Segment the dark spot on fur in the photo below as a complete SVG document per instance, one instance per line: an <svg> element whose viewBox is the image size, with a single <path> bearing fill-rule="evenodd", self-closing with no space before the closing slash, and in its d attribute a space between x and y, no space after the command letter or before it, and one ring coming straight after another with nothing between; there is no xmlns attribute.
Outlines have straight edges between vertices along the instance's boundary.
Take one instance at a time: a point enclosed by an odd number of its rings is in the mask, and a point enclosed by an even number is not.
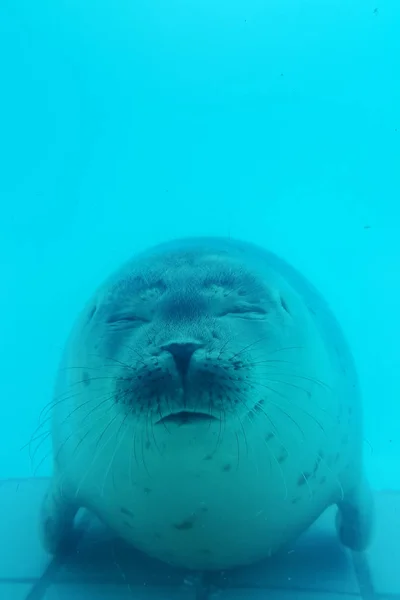
<svg viewBox="0 0 400 600"><path fill-rule="evenodd" d="M282 307L285 311L286 313L290 315L291 314L287 305L286 301L281 297L280 298L280 302Z"/></svg>
<svg viewBox="0 0 400 600"><path fill-rule="evenodd" d="M321 456L318 456L315 462L312 475L315 476L319 467L321 460Z"/></svg>
<svg viewBox="0 0 400 600"><path fill-rule="evenodd" d="M208 510L209 510L207 506L202 506L201 510L203 511L201 512L208 512Z"/></svg>
<svg viewBox="0 0 400 600"><path fill-rule="evenodd" d="M83 372L82 377L83 375L83 382L85 386L89 386L90 384L90 377L88 373L87 372Z"/></svg>
<svg viewBox="0 0 400 600"><path fill-rule="evenodd" d="M208 461L213 459L213 455L211 454L207 454L204 458L204 460Z"/></svg>
<svg viewBox="0 0 400 600"><path fill-rule="evenodd" d="M145 487L143 490L146 495L150 494L152 490L150 489L152 488Z"/></svg>
<svg viewBox="0 0 400 600"><path fill-rule="evenodd" d="M173 525L175 529L177 529L181 531L189 530L193 528L195 520L195 516L192 516L187 519L183 520L181 523L175 524Z"/></svg>
<svg viewBox="0 0 400 600"><path fill-rule="evenodd" d="M298 479L297 484L298 486L302 486L306 484L311 475L309 472L303 472Z"/></svg>
<svg viewBox="0 0 400 600"><path fill-rule="evenodd" d="M132 524L125 520L124 519L123 523L126 527L131 528L132 528Z"/></svg>
<svg viewBox="0 0 400 600"><path fill-rule="evenodd" d="M130 510L123 507L120 508L122 514L129 515L127 516L134 517L133 511L132 513Z"/></svg>
<svg viewBox="0 0 400 600"><path fill-rule="evenodd" d="M148 450L151 448L151 444L150 441L147 441L145 445L145 449Z"/></svg>
<svg viewBox="0 0 400 600"><path fill-rule="evenodd" d="M300 501L300 497L296 497L294 498L293 498L291 502L292 504L296 504Z"/></svg>
<svg viewBox="0 0 400 600"><path fill-rule="evenodd" d="M281 453L277 459L278 463L281 464L288 458L288 453L286 449L282 449Z"/></svg>
<svg viewBox="0 0 400 600"><path fill-rule="evenodd" d="M54 521L51 517L47 517L44 524L45 531L51 536L53 535L54 527Z"/></svg>
<svg viewBox="0 0 400 600"><path fill-rule="evenodd" d="M266 440L267 442L274 438L275 436L276 435L272 432L269 432L266 436Z"/></svg>
<svg viewBox="0 0 400 600"><path fill-rule="evenodd" d="M322 476L319 482L320 484L324 484L326 481L326 476Z"/></svg>
<svg viewBox="0 0 400 600"><path fill-rule="evenodd" d="M97 308L97 307L95 304L90 310L88 314L87 323L88 324L89 324L93 317L96 312Z"/></svg>
<svg viewBox="0 0 400 600"><path fill-rule="evenodd" d="M212 552L208 549L201 549L201 551L200 551L202 554L211 556L212 554Z"/></svg>
<svg viewBox="0 0 400 600"><path fill-rule="evenodd" d="M227 464L223 466L222 470L225 472L227 472L231 470L232 468L231 464Z"/></svg>

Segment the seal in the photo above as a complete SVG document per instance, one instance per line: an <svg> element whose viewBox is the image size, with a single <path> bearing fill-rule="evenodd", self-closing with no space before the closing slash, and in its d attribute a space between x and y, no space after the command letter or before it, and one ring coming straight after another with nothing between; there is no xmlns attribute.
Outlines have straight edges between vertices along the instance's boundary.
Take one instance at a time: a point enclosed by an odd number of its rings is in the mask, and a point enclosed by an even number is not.
<svg viewBox="0 0 400 600"><path fill-rule="evenodd" d="M336 524L341 543L354 550L366 549L371 536L374 512L371 492L363 470L363 435L361 398L354 361L339 325L321 295L299 272L275 255L248 243L220 238L192 238L165 243L135 256L101 286L76 321L62 357L52 408L53 476L41 512L41 534L44 546L49 552L57 552L72 534L77 509L86 507L129 543L149 555L173 565L202 570L226 569L259 561L291 543L332 504L338 505Z"/></svg>

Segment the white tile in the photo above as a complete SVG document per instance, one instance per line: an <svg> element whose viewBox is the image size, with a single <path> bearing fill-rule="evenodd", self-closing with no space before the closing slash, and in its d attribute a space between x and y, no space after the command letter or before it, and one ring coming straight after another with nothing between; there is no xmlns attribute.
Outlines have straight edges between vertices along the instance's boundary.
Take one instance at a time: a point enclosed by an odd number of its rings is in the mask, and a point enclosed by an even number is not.
<svg viewBox="0 0 400 600"><path fill-rule="evenodd" d="M39 510L47 485L47 479L38 479L14 480L0 481L0 579L9 578L21 579L26 578L38 578L51 560L50 556L45 553L40 544L38 535L39 525Z"/></svg>
<svg viewBox="0 0 400 600"><path fill-rule="evenodd" d="M187 571L170 567L166 564L152 559L126 544L123 540L117 539L111 531L92 518L91 521L92 525L79 542L77 549L68 559L67 563L61 566L56 576L56 583L86 583L121 586L125 581L138 588L142 586L149 588L156 587L178 588L184 584L187 575Z"/></svg>
<svg viewBox="0 0 400 600"><path fill-rule="evenodd" d="M227 571L220 580L214 577L217 587L240 588L269 588L285 590L310 590L322 592L346 594L359 594L359 588L350 553L339 544L334 527L334 515L336 509L331 508L305 533L287 553L274 557L263 563L240 569L231 572Z"/></svg>
<svg viewBox="0 0 400 600"><path fill-rule="evenodd" d="M372 545L366 554L369 565L373 587L377 594L400 595L400 519L400 492L381 492L375 495L376 500L377 518L375 534Z"/></svg>
<svg viewBox="0 0 400 600"><path fill-rule="evenodd" d="M51 586L47 591L44 600L138 600L195 600L195 592L191 589L151 588L122 585L80 584L82 585L70 584L61 585Z"/></svg>
<svg viewBox="0 0 400 600"><path fill-rule="evenodd" d="M25 600L30 590L31 586L26 584L4 584L0 583L0 596L1 600Z"/></svg>
<svg viewBox="0 0 400 600"><path fill-rule="evenodd" d="M260 590L248 589L242 589L238 590L227 590L223 592L217 592L215 595L211 594L208 600L290 600L361 600L361 596L342 594L327 594L318 592L292 591Z"/></svg>

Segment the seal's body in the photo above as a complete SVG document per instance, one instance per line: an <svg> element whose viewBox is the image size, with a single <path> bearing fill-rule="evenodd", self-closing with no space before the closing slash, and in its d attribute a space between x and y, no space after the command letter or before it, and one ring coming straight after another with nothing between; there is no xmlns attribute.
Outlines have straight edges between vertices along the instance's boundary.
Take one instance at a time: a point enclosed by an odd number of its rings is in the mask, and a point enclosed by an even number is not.
<svg viewBox="0 0 400 600"><path fill-rule="evenodd" d="M42 535L46 548L54 552L69 534L77 508L87 507L135 547L171 564L198 569L218 569L247 564L268 556L296 538L331 504L339 504L337 526L342 542L353 549L364 549L369 542L373 513L371 495L362 468L362 420L360 395L353 361L339 326L318 292L296 271L274 255L251 245L230 240L201 238L167 243L133 259L99 289L78 320L66 347L59 374L53 412L54 477L42 511Z"/></svg>

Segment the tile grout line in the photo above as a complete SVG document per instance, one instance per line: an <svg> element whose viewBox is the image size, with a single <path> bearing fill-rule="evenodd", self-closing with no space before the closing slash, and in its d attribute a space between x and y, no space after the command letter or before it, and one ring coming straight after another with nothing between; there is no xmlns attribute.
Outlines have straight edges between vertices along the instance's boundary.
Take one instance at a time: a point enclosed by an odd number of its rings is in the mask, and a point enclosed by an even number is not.
<svg viewBox="0 0 400 600"><path fill-rule="evenodd" d="M68 548L57 556L54 556L40 578L37 581L31 588L26 596L25 600L44 600L47 590L54 581L55 576L62 566L66 565L69 556L77 550L79 544L85 533L84 527L75 529L75 534L68 545Z"/></svg>
<svg viewBox="0 0 400 600"><path fill-rule="evenodd" d="M372 580L369 564L367 559L365 553L360 553L353 551L351 553L353 566L360 589L360 593L362 600L376 600L378 597L375 591Z"/></svg>
<svg viewBox="0 0 400 600"><path fill-rule="evenodd" d="M53 558L40 578L31 588L24 600L43 600L45 596L47 590L53 582L54 577L60 568L64 564L64 560L60 560L59 558Z"/></svg>

